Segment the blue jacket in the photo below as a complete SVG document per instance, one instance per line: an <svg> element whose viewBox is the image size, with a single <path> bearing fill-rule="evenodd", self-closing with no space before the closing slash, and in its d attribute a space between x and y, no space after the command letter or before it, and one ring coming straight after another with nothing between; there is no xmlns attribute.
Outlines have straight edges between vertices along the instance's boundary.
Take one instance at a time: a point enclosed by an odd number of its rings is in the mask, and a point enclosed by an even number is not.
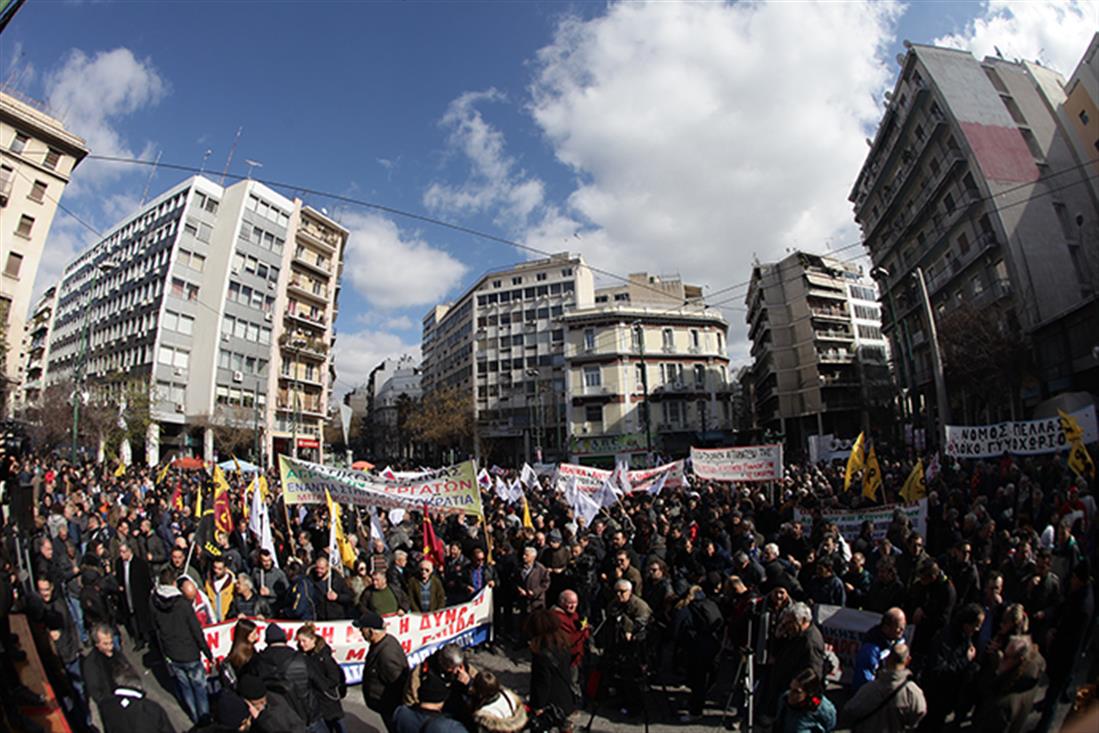
<svg viewBox="0 0 1099 733"><path fill-rule="evenodd" d="M882 632L880 626L875 626L866 634L866 638L857 651L856 655L852 681L852 692L856 691L859 687L875 679L880 664L891 651L896 642L895 640L887 639Z"/></svg>
<svg viewBox="0 0 1099 733"><path fill-rule="evenodd" d="M837 719L835 707L826 697L822 697L820 705L814 709L795 709L788 706L786 701L787 693L783 693L778 715L772 728L773 733L830 733L835 730Z"/></svg>

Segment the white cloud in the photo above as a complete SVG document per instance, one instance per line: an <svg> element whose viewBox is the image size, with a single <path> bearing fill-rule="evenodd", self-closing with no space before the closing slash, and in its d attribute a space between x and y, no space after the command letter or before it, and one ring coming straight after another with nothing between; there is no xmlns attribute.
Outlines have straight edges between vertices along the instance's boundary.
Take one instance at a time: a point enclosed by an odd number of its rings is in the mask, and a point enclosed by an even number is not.
<svg viewBox="0 0 1099 733"><path fill-rule="evenodd" d="M355 332L339 334L335 345L336 392L341 395L361 385L365 385L371 371L386 358L409 354L418 362L421 357L419 341L405 341L399 335L386 331L366 329Z"/></svg>
<svg viewBox="0 0 1099 733"><path fill-rule="evenodd" d="M467 178L460 186L434 182L424 193L424 204L434 210L468 214L494 210L498 224L514 228L524 225L532 213L543 204L545 192L543 182L522 170L515 159L506 153L504 134L485 120L477 104L506 101L504 95L494 88L479 92L466 92L451 102L439 124L449 129L448 144L452 152L461 153L471 167Z"/></svg>
<svg viewBox="0 0 1099 733"><path fill-rule="evenodd" d="M62 119L68 129L85 138L93 154L123 157L137 157L148 152L149 146L145 144L141 153L136 153L118 127L124 118L159 102L168 91L168 85L148 60L139 59L126 47L90 55L74 48L59 67L46 75L44 85L47 101L52 111ZM95 161L85 161L78 169L73 183L81 188L89 182L100 183L133 169Z"/></svg>
<svg viewBox="0 0 1099 733"><path fill-rule="evenodd" d="M754 254L763 259L782 257L787 246L819 251L827 241L857 241L847 194L867 153L863 139L880 117L877 101L892 83L895 67L884 61L900 10L894 3L810 3L620 3L595 20L567 18L558 26L553 42L538 54L529 110L561 162L573 170L578 184L562 207L547 206L540 221L527 232L527 241L544 249L579 248L588 261L615 271L680 272L686 279L718 288L748 279ZM737 297L731 305L742 305L743 289L721 297ZM739 318L729 318L741 334L744 330Z"/></svg>
<svg viewBox="0 0 1099 733"><path fill-rule="evenodd" d="M1005 58L1039 62L1062 73L1066 77L1072 73L1099 25L1099 4L1091 0L1076 0L1052 2L1013 2L1006 0L992 0L985 5L983 11L960 32L935 39L934 44L969 50L979 58L996 55L997 47Z"/></svg>
<svg viewBox="0 0 1099 733"><path fill-rule="evenodd" d="M382 308L398 308L433 304L442 300L461 280L467 271L467 267L444 251L433 247L418 237L403 235L394 222L380 215L353 213L346 216L343 223L351 232L346 250L344 274L356 290L375 306Z"/></svg>

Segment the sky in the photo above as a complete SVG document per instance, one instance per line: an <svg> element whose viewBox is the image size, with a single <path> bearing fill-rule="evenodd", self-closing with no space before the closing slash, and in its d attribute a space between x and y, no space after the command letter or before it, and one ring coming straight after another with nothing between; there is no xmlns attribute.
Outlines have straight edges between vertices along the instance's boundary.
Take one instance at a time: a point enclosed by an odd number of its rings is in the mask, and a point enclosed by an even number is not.
<svg viewBox="0 0 1099 733"><path fill-rule="evenodd" d="M749 361L743 300L753 261L777 260L794 248L852 258L864 256L847 196L863 161L907 39L1040 62L1069 76L1099 25L1099 2L781 2L769 3L405 2L78 2L29 0L0 39L0 81L44 102L98 154L204 168L217 180L240 128L230 173L245 176L249 160L261 163L252 174L328 212L351 231L345 262L336 347L337 392L353 389L383 357L419 353L421 317L435 304L457 297L484 272L548 253L571 251L607 273L676 274L704 288L729 321L732 364ZM67 261L137 207L146 185L154 196L188 175L174 171L88 160L75 173L55 220L36 282L38 293L57 279ZM330 193L460 225L523 245L518 247L302 190Z"/></svg>

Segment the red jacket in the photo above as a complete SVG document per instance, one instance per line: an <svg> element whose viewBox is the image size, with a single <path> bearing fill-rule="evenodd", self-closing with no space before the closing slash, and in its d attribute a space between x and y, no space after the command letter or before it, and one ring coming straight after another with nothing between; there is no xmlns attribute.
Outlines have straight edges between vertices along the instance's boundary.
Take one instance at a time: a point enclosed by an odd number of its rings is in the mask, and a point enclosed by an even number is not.
<svg viewBox="0 0 1099 733"><path fill-rule="evenodd" d="M591 631L590 626L583 625L578 613L574 612L570 614L559 607L554 606L552 610L556 614L562 630L568 636L571 659L571 666L578 668L582 663L585 651L585 645Z"/></svg>

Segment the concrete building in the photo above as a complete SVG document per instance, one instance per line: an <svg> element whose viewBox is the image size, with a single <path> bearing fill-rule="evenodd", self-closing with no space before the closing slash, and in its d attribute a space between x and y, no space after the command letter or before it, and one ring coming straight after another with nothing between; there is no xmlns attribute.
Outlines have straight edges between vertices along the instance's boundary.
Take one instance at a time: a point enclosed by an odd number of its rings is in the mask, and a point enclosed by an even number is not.
<svg viewBox="0 0 1099 733"><path fill-rule="evenodd" d="M916 267L924 272L937 321L957 313L1003 324L1004 331L1029 339L1078 310L1095 292L1081 250L1079 231L1096 227L1096 207L1082 167L1054 112L1062 78L1039 65L988 58L980 62L967 52L905 43L909 51L899 59L902 67L866 159L850 195L866 246L877 270L888 312L884 320L912 411L934 402L928 332L912 282ZM982 423L1006 417L1058 390L1085 386L1078 378L1089 368L1094 374L1094 357L1082 353L1095 341L1085 332L1094 325L1083 320L1063 339L1072 352L1063 358L1035 349L1038 372L1022 377L1018 392L978 407ZM1072 212L1079 212L1083 224L1074 226Z"/></svg>
<svg viewBox="0 0 1099 733"><path fill-rule="evenodd" d="M868 427L873 406L890 397L886 343L880 329L880 314L874 282L858 266L837 258L797 252L776 263L755 265L747 294L749 337L752 342L754 413L759 429L786 436L787 446L807 449L809 435L827 434L851 436Z"/></svg>
<svg viewBox="0 0 1099 733"><path fill-rule="evenodd" d="M257 432L264 461L281 452L322 460L322 438L331 384L331 350L340 271L347 231L324 215L251 180L224 188L199 175L176 185L118 224L68 265L57 289L57 304L49 336L48 384L83 384L92 401L118 401L125 389L149 390L151 424L143 440L147 460L155 464L163 450L212 458L217 430Z"/></svg>
<svg viewBox="0 0 1099 733"><path fill-rule="evenodd" d="M370 423L375 434L373 456L388 461L410 461L418 457L415 442L403 427L408 412L416 407L422 397L422 370L411 356L404 356L395 362L394 370L377 389L370 414Z"/></svg>
<svg viewBox="0 0 1099 733"><path fill-rule="evenodd" d="M20 352L22 381L19 388L15 393L12 407L14 412L29 420L34 416L27 415L27 408L38 403L45 385L45 374L49 351L49 335L57 300L57 287L49 287L39 299L26 325L22 348Z"/></svg>
<svg viewBox="0 0 1099 733"><path fill-rule="evenodd" d="M0 254L3 260L3 269L0 273L0 324L3 328L0 357L0 417L8 413L8 397L23 380L19 350L25 339L25 323L43 250L58 204L75 168L88 153L85 141L67 131L59 121L46 112L45 104L0 91Z"/></svg>
<svg viewBox="0 0 1099 733"><path fill-rule="evenodd" d="M484 461L512 462L536 459L536 432L541 436L545 456L561 456L565 428L564 327L561 319L567 309L593 305L593 275L580 257L564 253L483 275L453 303L436 306L423 317L423 390L426 400L436 390L451 387L471 396L475 428L474 452L484 455ZM536 425L537 406L544 419Z"/></svg>
<svg viewBox="0 0 1099 733"><path fill-rule="evenodd" d="M1078 158L1083 163L1091 162L1091 166L1086 166L1093 191L1099 192L1099 158L1099 32L1093 38L1075 70L1064 85L1064 99L1059 109L1061 121L1068 131Z"/></svg>
<svg viewBox="0 0 1099 733"><path fill-rule="evenodd" d="M593 305L566 310L562 320L565 328L568 411L569 460L612 468L617 459L628 458L636 466L645 466L650 445L654 453L684 455L691 446L722 442L728 438L732 423L726 344L728 324L719 310L705 308L700 287L684 284L680 279L642 274L630 274L628 283L594 290ZM651 418L646 426L646 404Z"/></svg>

